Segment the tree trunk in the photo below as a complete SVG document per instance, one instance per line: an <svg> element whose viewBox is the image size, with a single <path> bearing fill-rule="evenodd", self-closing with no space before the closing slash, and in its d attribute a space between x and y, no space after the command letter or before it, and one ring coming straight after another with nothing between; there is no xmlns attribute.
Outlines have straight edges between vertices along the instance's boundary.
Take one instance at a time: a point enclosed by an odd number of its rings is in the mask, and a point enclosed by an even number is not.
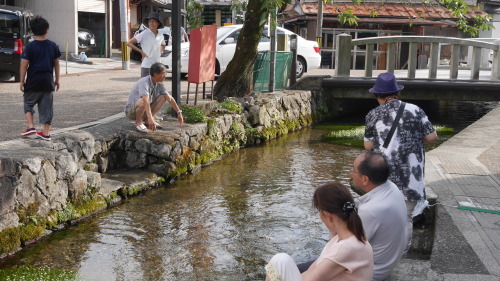
<svg viewBox="0 0 500 281"><path fill-rule="evenodd" d="M228 65L227 68L218 79L214 90L214 94L217 100L222 100L227 97L243 97L251 85L253 74L253 69L257 56L257 49L268 14L267 7L263 4L267 1L255 0L249 0L245 17L245 21L237 40L236 50L235 55Z"/></svg>

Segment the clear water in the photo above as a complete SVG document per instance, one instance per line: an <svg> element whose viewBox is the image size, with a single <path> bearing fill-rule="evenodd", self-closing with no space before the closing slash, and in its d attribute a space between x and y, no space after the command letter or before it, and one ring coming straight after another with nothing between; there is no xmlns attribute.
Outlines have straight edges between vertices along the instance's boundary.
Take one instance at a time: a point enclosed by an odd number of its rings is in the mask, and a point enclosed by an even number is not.
<svg viewBox="0 0 500 281"><path fill-rule="evenodd" d="M337 180L346 184L350 176L350 168L360 149L321 143L320 136L326 132L307 128L264 145L242 149L203 169L195 175L188 175L167 187L148 191L143 194L68 229L54 233L39 243L27 247L13 256L0 261L0 268L45 267L77 271L82 280L264 280L264 264L274 253L285 252L291 254L298 264L318 255L329 237L312 205L311 198L315 187L330 181ZM444 110L430 120L441 118L449 125L454 126L452 118L462 119L465 114L480 112L474 108L483 108L481 114L469 115L468 124L463 122L456 126L462 128L477 119L497 104L481 105L468 104L443 107L450 108L451 113ZM430 117L434 115L432 108L428 108ZM463 113L452 113L458 109Z"/></svg>
<svg viewBox="0 0 500 281"><path fill-rule="evenodd" d="M264 280L264 264L274 253L288 252L299 262L304 262L320 252L329 235L312 207L311 199L314 188L332 180L348 181L350 165L360 150L320 142L319 138L324 132L308 128L263 146L251 147L234 153L193 175L187 176L166 188L152 190L67 230L55 233L38 244L28 247L0 264L0 268L28 266L77 270L84 280Z"/></svg>

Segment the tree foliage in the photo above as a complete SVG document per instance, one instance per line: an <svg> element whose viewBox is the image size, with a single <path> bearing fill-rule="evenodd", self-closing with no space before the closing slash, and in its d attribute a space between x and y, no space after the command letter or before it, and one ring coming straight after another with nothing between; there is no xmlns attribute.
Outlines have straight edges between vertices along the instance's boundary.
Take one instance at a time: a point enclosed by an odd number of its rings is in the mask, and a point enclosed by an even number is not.
<svg viewBox="0 0 500 281"><path fill-rule="evenodd" d="M245 20L237 41L235 55L228 65L226 69L219 78L215 86L214 93L215 97L219 100L223 100L227 97L241 97L245 95L250 87L252 82L253 73L253 69L257 56L257 47L261 37L263 29L268 19L269 13L285 3L289 3L291 0L249 0L247 6L247 11L245 15Z"/></svg>
<svg viewBox="0 0 500 281"><path fill-rule="evenodd" d="M490 23L492 18L490 15L482 16L475 16L471 19L467 17L467 14L472 11L474 6L469 5L465 0L435 0L436 3L451 11L453 17L457 18L457 28L463 32L472 36L477 36L481 30L490 30L492 27ZM340 23L350 26L357 26L359 18L354 15L352 10L340 11L338 17ZM377 17L378 15L377 10L370 10L370 17ZM360 5L364 2L361 0L351 0L355 5ZM324 0L325 3L335 3L335 0ZM431 1L423 1L424 4L431 4ZM423 17L420 17L415 20L423 20ZM412 22L409 26L413 26L416 23ZM381 0L381 5L383 5L385 1ZM407 5L411 5L411 2L408 2Z"/></svg>
<svg viewBox="0 0 500 281"><path fill-rule="evenodd" d="M188 13L187 23L190 31L191 30L200 27L204 26L204 18L203 16L204 6L199 3L195 1L189 1L187 8L187 15Z"/></svg>

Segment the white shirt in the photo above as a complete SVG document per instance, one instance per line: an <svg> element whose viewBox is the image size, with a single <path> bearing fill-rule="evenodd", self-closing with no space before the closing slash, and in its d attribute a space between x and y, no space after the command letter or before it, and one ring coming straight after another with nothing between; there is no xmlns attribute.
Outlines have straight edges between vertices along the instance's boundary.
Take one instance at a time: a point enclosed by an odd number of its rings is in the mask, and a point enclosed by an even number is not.
<svg viewBox="0 0 500 281"><path fill-rule="evenodd" d="M358 213L361 219L366 236L373 249L374 270L373 275L373 280L377 281L386 279L394 267L400 259L406 247L406 239L407 211L404 197L401 192L393 182L387 181L359 198L359 209Z"/></svg>
<svg viewBox="0 0 500 281"><path fill-rule="evenodd" d="M149 68L155 63L160 61L161 53L161 46L165 46L164 38L162 33L158 32L155 37L153 32L149 29L145 29L144 31L139 34L135 37L137 42L141 44L141 49L149 56L143 60L140 66L144 68Z"/></svg>

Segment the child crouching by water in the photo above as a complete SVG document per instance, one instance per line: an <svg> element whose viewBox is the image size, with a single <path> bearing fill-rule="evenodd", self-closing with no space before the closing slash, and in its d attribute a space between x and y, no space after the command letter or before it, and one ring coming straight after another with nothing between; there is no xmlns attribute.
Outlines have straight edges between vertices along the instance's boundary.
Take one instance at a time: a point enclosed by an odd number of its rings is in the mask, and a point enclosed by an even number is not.
<svg viewBox="0 0 500 281"><path fill-rule="evenodd" d="M354 280L358 281L371 280L373 272L373 254L371 246L366 239L361 220L357 213L352 196L347 188L340 183L334 182L319 187L315 192L313 198L313 204L320 214L320 218L329 230L331 239L324 248L321 254L308 270L301 274L294 261L289 255L281 253L274 256L266 266L266 281L313 281Z"/></svg>

